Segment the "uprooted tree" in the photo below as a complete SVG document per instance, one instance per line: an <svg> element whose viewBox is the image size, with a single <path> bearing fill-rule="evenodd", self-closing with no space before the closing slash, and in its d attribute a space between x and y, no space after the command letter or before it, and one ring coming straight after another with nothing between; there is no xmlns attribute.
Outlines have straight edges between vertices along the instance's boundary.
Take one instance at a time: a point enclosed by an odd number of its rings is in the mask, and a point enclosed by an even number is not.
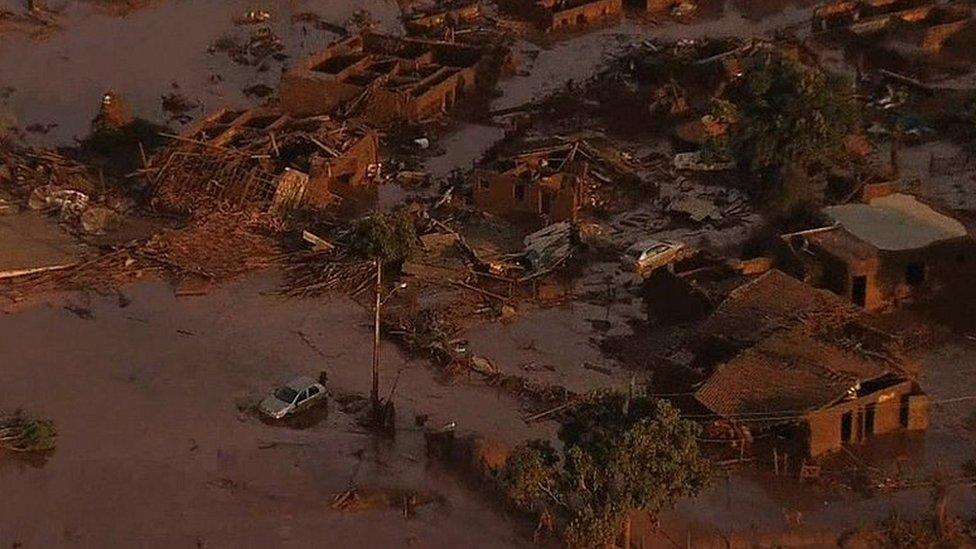
<svg viewBox="0 0 976 549"><path fill-rule="evenodd" d="M849 85L816 66L804 63L797 52L789 49L771 49L755 54L742 82L731 95L731 103L722 103L724 110L734 105L735 122L722 144L753 181L755 195L769 205L773 214L783 215L806 206L818 206L823 200L826 173L844 159L846 137L860 131L861 109Z"/></svg>
<svg viewBox="0 0 976 549"><path fill-rule="evenodd" d="M580 406L559 432L565 449L561 457L547 441L532 441L517 448L497 475L499 486L515 507L538 518L540 525L557 527L564 541L573 547L590 547L611 544L620 534L629 535L630 513L640 511L654 516L674 505L678 498L697 494L708 482L708 462L700 455L696 437L701 429L696 424L683 419L668 402L645 397L631 398L620 394L610 393L599 396Z"/></svg>

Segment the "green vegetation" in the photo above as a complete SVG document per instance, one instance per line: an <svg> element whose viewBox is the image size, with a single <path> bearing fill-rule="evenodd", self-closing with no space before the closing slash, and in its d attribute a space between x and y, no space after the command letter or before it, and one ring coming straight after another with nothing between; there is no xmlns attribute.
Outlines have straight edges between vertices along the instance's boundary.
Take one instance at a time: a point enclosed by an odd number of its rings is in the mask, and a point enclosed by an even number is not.
<svg viewBox="0 0 976 549"><path fill-rule="evenodd" d="M681 497L697 494L708 482L708 463L700 456L696 438L700 429L695 423L682 419L668 402L641 397L631 399L624 395L609 392L581 405L559 433L565 449L561 458L548 442L532 441L517 448L497 475L500 488L517 509L538 517L540 524L552 521L558 524L562 538L569 546L586 547L611 544L627 527L629 513L637 510L655 515L671 507Z"/></svg>
<svg viewBox="0 0 976 549"><path fill-rule="evenodd" d="M52 421L31 419L20 412L9 415L0 415L0 448L20 452L30 452L52 450L56 444L57 433Z"/></svg>
<svg viewBox="0 0 976 549"><path fill-rule="evenodd" d="M735 115L738 119L731 129L726 144L731 155L753 179L756 196L769 204L773 213L782 214L807 205L819 205L823 200L825 172L843 160L845 137L860 130L861 118L860 107L847 84L829 75L820 68L806 65L785 49L761 53L734 94ZM730 107L724 104L720 107L727 115Z"/></svg>
<svg viewBox="0 0 976 549"><path fill-rule="evenodd" d="M406 211L401 209L393 212L385 213L378 213L362 219L356 224L352 240L352 250L358 255L366 259L379 258L386 264L398 264L410 258L417 249L417 236L412 216Z"/></svg>

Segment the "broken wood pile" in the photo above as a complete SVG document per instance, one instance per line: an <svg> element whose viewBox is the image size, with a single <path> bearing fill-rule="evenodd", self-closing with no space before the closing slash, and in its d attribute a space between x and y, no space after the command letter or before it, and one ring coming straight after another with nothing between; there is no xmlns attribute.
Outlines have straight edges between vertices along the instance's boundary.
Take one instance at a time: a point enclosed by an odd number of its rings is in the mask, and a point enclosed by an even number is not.
<svg viewBox="0 0 976 549"><path fill-rule="evenodd" d="M354 488L337 494L333 497L330 507L335 510L350 512L356 512L382 508L401 508L405 516L413 516L417 507L443 502L444 498L436 493L404 489L372 490L368 491Z"/></svg>
<svg viewBox="0 0 976 549"><path fill-rule="evenodd" d="M292 256L284 267L284 281L279 293L289 297L306 298L338 293L356 295L368 288L373 280L375 271L374 262L359 260L338 255L331 250L300 253Z"/></svg>
<svg viewBox="0 0 976 549"><path fill-rule="evenodd" d="M282 227L271 215L256 212L215 210L197 216L187 226L177 229L164 230L150 238L137 252L138 257L150 263L156 263L180 276L191 275L213 280L230 278L248 271L273 266L281 263L287 255L279 249L275 235Z"/></svg>
<svg viewBox="0 0 976 549"><path fill-rule="evenodd" d="M132 244L92 258L86 261L61 269L51 270L0 280L0 294L18 302L26 295L51 291L91 290L103 293L110 293L122 286L154 271L152 266L139 263L135 258L137 244Z"/></svg>
<svg viewBox="0 0 976 549"><path fill-rule="evenodd" d="M275 175L269 167L259 162L260 157L241 151L199 142L186 142L187 138L180 138L176 143L153 157L149 167L141 171L149 180L153 193L152 205L163 210L184 213L192 212L202 204L212 203L213 199L234 204L270 203L276 188Z"/></svg>
<svg viewBox="0 0 976 549"><path fill-rule="evenodd" d="M0 414L0 449L18 452L28 452L45 451L53 449L56 444L57 433L52 421L46 420L35 420L26 416L20 410L11 414Z"/></svg>
<svg viewBox="0 0 976 549"><path fill-rule="evenodd" d="M90 167L70 159L50 150L24 148L0 143L0 184L9 185L9 189L25 201L34 189L46 186L60 190L72 190L91 195L100 190L100 174Z"/></svg>

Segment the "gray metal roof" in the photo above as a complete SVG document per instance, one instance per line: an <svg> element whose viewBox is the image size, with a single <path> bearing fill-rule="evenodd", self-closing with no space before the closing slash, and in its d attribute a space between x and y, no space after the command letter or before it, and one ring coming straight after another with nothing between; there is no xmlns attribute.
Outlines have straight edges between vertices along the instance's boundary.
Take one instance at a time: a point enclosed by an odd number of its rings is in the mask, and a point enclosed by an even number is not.
<svg viewBox="0 0 976 549"><path fill-rule="evenodd" d="M968 234L965 228L959 221L938 212L909 195L898 193L876 198L865 204L849 204L824 208L824 212L845 229L859 239L881 250L896 251L922 248L938 242L963 237Z"/></svg>

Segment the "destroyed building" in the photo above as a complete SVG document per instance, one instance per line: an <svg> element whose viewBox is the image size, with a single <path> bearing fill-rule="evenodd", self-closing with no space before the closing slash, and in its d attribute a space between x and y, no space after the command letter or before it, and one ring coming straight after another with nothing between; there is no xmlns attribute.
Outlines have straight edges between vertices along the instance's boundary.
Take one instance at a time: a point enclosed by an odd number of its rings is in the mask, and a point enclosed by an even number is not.
<svg viewBox="0 0 976 549"><path fill-rule="evenodd" d="M331 113L344 117L360 114L368 122L378 124L421 121L449 111L462 98L489 84L493 78L490 58L484 48L462 44L411 38L404 38L365 32L341 40L305 60L283 76L280 91L282 105L286 112L298 117Z"/></svg>
<svg viewBox="0 0 976 549"><path fill-rule="evenodd" d="M157 201L176 210L193 210L203 196L239 204L266 206L275 211L305 208L314 209L331 205L341 197L369 183L379 172L378 138L375 132L353 121L338 122L328 117L293 118L276 108L263 107L247 110L221 109L194 125L153 157L146 172Z"/></svg>
<svg viewBox="0 0 976 549"><path fill-rule="evenodd" d="M584 182L589 176L590 156L580 142L575 142L533 149L509 158L497 161L494 165L476 170L474 176L473 201L476 207L500 216L540 221L544 224L562 221L574 221L581 207Z"/></svg>
<svg viewBox="0 0 976 549"><path fill-rule="evenodd" d="M480 0L444 0L427 3L411 5L405 8L402 20L407 31L413 35L424 36L429 36L441 33L446 30L473 24L481 19L484 14L484 8Z"/></svg>
<svg viewBox="0 0 976 549"><path fill-rule="evenodd" d="M927 426L927 398L909 374L914 368L901 355L897 338L874 328L864 313L828 292L812 288L778 270L771 270L730 291L700 328L712 346L721 345L726 356L696 392L696 399L719 419L740 424L754 433L774 429L793 434L793 440L813 457L839 448L844 444L864 441L874 435L904 430L924 430Z"/></svg>
<svg viewBox="0 0 976 549"><path fill-rule="evenodd" d="M539 31L548 32L567 31L619 17L623 12L623 0L507 0L499 4L503 10L530 21Z"/></svg>
<svg viewBox="0 0 976 549"><path fill-rule="evenodd" d="M933 293L970 271L971 263L975 261L973 240L962 223L909 195L898 192L869 198L866 202L827 207L823 213L834 222L831 226L783 236L799 274L813 285L826 288L868 310L881 309L901 301Z"/></svg>
<svg viewBox="0 0 976 549"><path fill-rule="evenodd" d="M841 0L815 7L812 23L814 32L842 30L858 35L887 31L894 42L909 45L925 52L937 51L948 38L972 25L972 9L962 3L941 4L930 0Z"/></svg>

